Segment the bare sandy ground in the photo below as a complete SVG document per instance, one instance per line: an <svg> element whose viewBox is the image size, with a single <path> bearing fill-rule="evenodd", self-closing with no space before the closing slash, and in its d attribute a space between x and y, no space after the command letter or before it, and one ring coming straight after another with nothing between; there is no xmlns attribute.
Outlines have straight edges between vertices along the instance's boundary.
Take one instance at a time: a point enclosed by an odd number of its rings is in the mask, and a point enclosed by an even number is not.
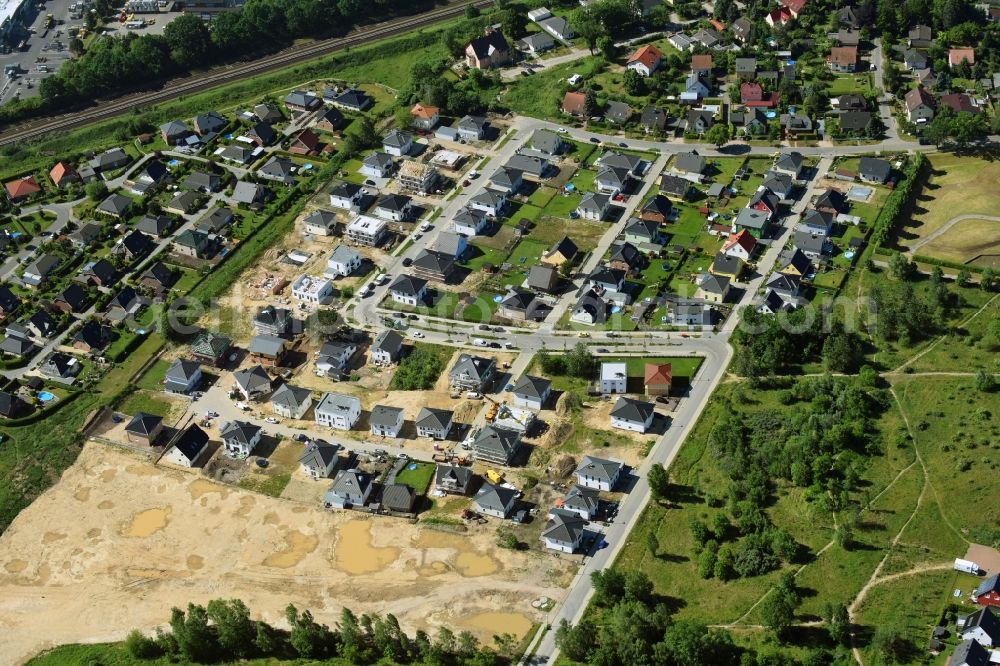
<svg viewBox="0 0 1000 666"><path fill-rule="evenodd" d="M319 621L334 625L343 605L359 612L394 613L409 632L419 628L431 631L444 624L456 630L469 629L487 641L498 632L524 633L541 617L530 602L541 595L560 599L563 591L554 581L568 581L572 564L555 557L496 549L492 523L469 535L453 535L419 527L400 520L330 512L213 483L193 473L158 468L131 454L90 442L60 482L21 513L0 541L0 663L21 663L43 649L60 644L121 639L131 628L149 629L165 623L171 607L223 597L243 599L256 614L280 625L284 607L290 602L313 611Z"/></svg>

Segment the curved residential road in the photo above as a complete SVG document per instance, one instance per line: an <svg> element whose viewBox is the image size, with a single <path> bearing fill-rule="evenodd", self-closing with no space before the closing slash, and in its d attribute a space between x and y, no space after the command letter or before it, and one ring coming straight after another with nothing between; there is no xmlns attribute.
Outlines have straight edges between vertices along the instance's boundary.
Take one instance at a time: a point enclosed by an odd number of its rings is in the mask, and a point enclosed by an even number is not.
<svg viewBox="0 0 1000 666"><path fill-rule="evenodd" d="M983 220L1000 223L1000 216L996 216L981 214L963 214L952 218L935 231L920 239L908 248L908 252L912 255L918 250L946 233L957 224L963 221L970 220Z"/></svg>

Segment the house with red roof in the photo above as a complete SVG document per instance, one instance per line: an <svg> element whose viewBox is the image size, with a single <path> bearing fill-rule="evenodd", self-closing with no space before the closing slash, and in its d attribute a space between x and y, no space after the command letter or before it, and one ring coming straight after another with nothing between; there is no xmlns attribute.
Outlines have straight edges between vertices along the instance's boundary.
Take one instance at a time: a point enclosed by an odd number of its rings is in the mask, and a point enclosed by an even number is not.
<svg viewBox="0 0 1000 666"><path fill-rule="evenodd" d="M61 188L70 184L80 182L81 179L76 169L72 165L61 161L56 163L49 173L50 178L56 187Z"/></svg>
<svg viewBox="0 0 1000 666"><path fill-rule="evenodd" d="M780 0L780 4L790 12L793 17L797 18L806 4L806 0Z"/></svg>
<svg viewBox="0 0 1000 666"><path fill-rule="evenodd" d="M42 189L33 175L28 175L5 184L6 191L11 201L15 202L20 201L41 192Z"/></svg>
<svg viewBox="0 0 1000 666"><path fill-rule="evenodd" d="M745 229L741 229L738 233L730 234L728 238L723 245L721 252L729 257L733 257L741 260L747 262L752 258L757 246L757 240Z"/></svg>
<svg viewBox="0 0 1000 666"><path fill-rule="evenodd" d="M748 107L771 108L776 106L780 98L780 93L776 91L765 93L761 85L755 82L744 82L740 86L741 103Z"/></svg>
<svg viewBox="0 0 1000 666"><path fill-rule="evenodd" d="M790 10L784 7L780 7L773 10L766 15L765 20L770 27L774 27L777 25L784 25L792 20L793 16Z"/></svg>
<svg viewBox="0 0 1000 666"><path fill-rule="evenodd" d="M662 53L653 45L648 44L641 47L630 56L626 63L626 68L637 72L645 77L650 76L660 65L662 58Z"/></svg>
<svg viewBox="0 0 1000 666"><path fill-rule="evenodd" d="M966 93L952 93L950 94L942 95L937 99L940 105L949 107L957 113L969 113L976 114L980 113L980 108L973 103L971 98Z"/></svg>
<svg viewBox="0 0 1000 666"><path fill-rule="evenodd" d="M662 396L669 395L672 384L672 365L668 363L664 364L646 363L644 371L644 380L645 392L647 396Z"/></svg>
<svg viewBox="0 0 1000 666"><path fill-rule="evenodd" d="M413 117L413 125L421 129L428 130L433 129L440 119L440 109L434 106L417 103L411 108L410 112Z"/></svg>
<svg viewBox="0 0 1000 666"><path fill-rule="evenodd" d="M701 76L707 77L711 75L713 66L713 59L711 54L703 54L701 55L693 55L691 61L691 71Z"/></svg>
<svg viewBox="0 0 1000 666"><path fill-rule="evenodd" d="M585 115L585 94L580 92L568 91L565 94L561 109L563 113L574 116L581 116Z"/></svg>
<svg viewBox="0 0 1000 666"><path fill-rule="evenodd" d="M717 31L722 32L725 30L725 25L720 21L716 19L709 19L709 22Z"/></svg>
<svg viewBox="0 0 1000 666"><path fill-rule="evenodd" d="M974 48L954 48L949 50L948 62L950 68L954 68L963 61L967 61L970 66L975 64Z"/></svg>
<svg viewBox="0 0 1000 666"><path fill-rule="evenodd" d="M314 155L318 154L322 146L319 137L310 129L304 129L295 136L288 149L289 153L301 155Z"/></svg>
<svg viewBox="0 0 1000 666"><path fill-rule="evenodd" d="M853 72L857 70L858 56L858 50L856 46L832 47L830 54L827 58L827 63L831 70L838 72Z"/></svg>

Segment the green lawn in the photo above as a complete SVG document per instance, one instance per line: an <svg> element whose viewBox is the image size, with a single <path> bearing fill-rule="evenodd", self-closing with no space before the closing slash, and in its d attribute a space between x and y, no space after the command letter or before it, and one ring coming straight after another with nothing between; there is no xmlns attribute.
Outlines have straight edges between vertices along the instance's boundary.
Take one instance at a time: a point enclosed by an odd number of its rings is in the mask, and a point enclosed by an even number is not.
<svg viewBox="0 0 1000 666"><path fill-rule="evenodd" d="M543 253L548 250L548 244L528 238L524 238L517 244L511 252L507 260L513 267L525 270L538 263Z"/></svg>
<svg viewBox="0 0 1000 666"><path fill-rule="evenodd" d="M162 391L163 388L162 383L165 373L172 363L166 360L160 359L153 363L150 367L142 376L137 383L138 388L150 391Z"/></svg>
<svg viewBox="0 0 1000 666"><path fill-rule="evenodd" d="M571 212L575 211L580 202L581 196L579 193L572 193L558 195L552 198L548 204L543 209L545 214L552 217L565 218L569 218Z"/></svg>
<svg viewBox="0 0 1000 666"><path fill-rule="evenodd" d="M434 476L436 467L433 463L410 462L396 475L395 482L399 484L404 484L410 486L418 496L426 493L430 483ZM410 469L411 466L415 466L415 469Z"/></svg>
<svg viewBox="0 0 1000 666"><path fill-rule="evenodd" d="M118 407L119 411L131 415L141 412L163 417L167 417L171 410L172 404L160 394L144 390L137 390L127 397Z"/></svg>

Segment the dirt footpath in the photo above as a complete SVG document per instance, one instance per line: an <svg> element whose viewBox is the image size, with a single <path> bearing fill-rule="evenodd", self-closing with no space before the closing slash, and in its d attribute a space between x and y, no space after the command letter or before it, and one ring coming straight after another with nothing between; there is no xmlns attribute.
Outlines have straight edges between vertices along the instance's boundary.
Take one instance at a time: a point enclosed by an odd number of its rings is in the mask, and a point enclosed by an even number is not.
<svg viewBox="0 0 1000 666"><path fill-rule="evenodd" d="M561 599L563 590L550 581L562 579L566 564L555 557L497 549L493 523L468 536L446 534L389 518L369 518L353 513L334 513L217 484L192 473L155 468L138 456L90 442L60 482L21 513L0 540L0 632L3 636L3 663L21 663L44 648L66 643L117 640L136 627L148 630L167 621L170 608L221 597L243 599L256 615L281 625L284 607L290 602L312 611L319 621L334 625L343 604L358 612L394 613L408 632L420 628L433 632L441 625L471 630L487 641L494 634L507 631L521 635L542 617L530 605L540 595Z"/></svg>

